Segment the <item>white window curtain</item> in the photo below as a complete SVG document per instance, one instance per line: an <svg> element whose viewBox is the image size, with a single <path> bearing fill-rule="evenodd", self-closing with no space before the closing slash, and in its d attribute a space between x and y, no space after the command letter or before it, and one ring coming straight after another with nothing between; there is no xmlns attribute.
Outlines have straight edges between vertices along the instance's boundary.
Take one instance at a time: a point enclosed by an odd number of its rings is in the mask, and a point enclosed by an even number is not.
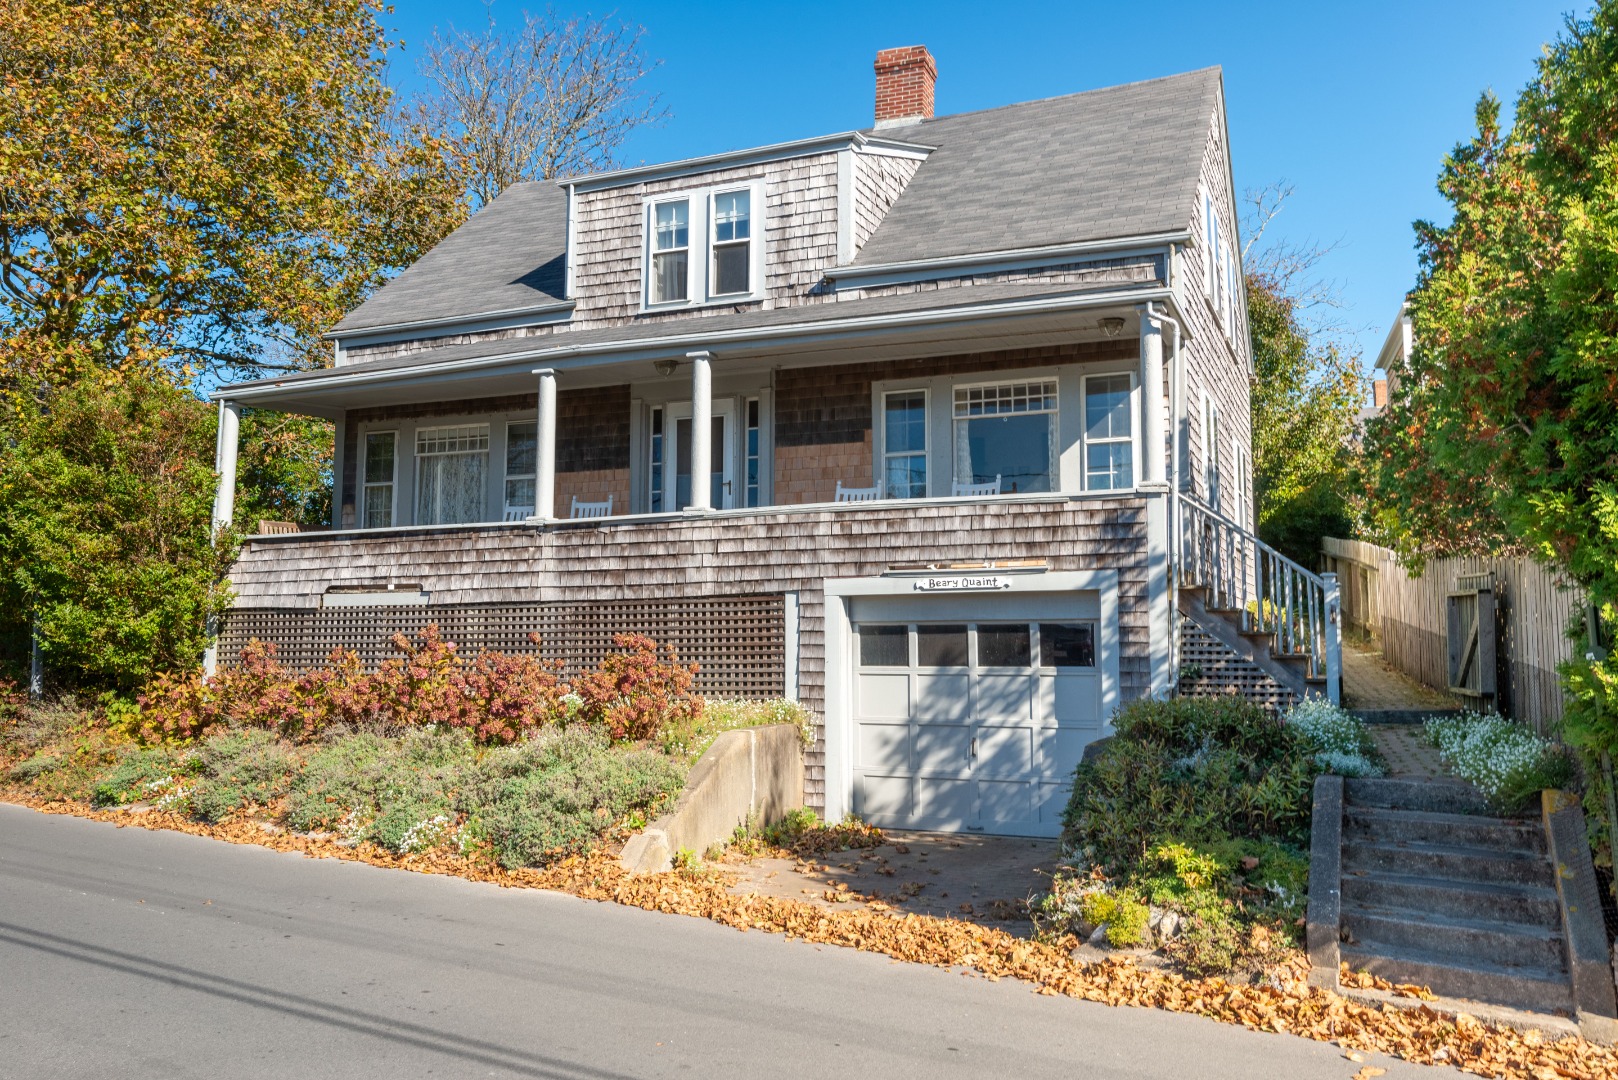
<svg viewBox="0 0 1618 1080"><path fill-rule="evenodd" d="M489 430L487 425L419 429L417 435L417 475L416 524L427 525L477 522L484 519L486 480L489 464Z"/></svg>

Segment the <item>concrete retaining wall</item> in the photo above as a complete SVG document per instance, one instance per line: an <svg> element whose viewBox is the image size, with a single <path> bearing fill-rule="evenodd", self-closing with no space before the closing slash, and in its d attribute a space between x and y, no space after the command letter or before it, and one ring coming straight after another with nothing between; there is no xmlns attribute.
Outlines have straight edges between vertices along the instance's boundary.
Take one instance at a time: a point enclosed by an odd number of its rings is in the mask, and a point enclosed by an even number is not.
<svg viewBox="0 0 1618 1080"><path fill-rule="evenodd" d="M1599 895L1582 810L1576 797L1562 791L1549 790L1542 792L1542 817L1559 900L1578 1024L1586 1039L1610 1045L1618 1041L1618 1005Z"/></svg>
<svg viewBox="0 0 1618 1080"><path fill-rule="evenodd" d="M621 855L621 864L631 872L650 873L670 869L675 853L685 848L700 855L714 844L730 841L737 827L752 818L760 823L775 821L804 802L804 757L801 737L795 725L784 724L730 731L720 735L691 771L684 789L672 810L627 843Z"/></svg>

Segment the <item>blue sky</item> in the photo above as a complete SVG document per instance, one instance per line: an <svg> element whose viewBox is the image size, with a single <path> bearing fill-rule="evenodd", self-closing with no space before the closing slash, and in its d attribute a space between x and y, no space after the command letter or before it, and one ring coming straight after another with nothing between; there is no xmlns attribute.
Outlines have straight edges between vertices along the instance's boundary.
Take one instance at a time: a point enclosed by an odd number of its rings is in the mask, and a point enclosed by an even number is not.
<svg viewBox="0 0 1618 1080"><path fill-rule="evenodd" d="M953 114L1215 65L1223 66L1238 190L1287 179L1297 191L1271 229L1294 242L1337 242L1321 273L1341 286L1345 320L1371 361L1416 270L1411 222L1446 215L1434 184L1445 153L1473 132L1473 104L1490 87L1509 104L1533 73L1534 60L1562 26L1566 4L1502 0L1312 3L931 3L762 3L623 0L615 17L645 26L647 50L663 64L648 80L672 114L662 126L637 132L626 147L627 162L654 162L867 126L871 120L874 54L882 47L925 43L939 62L937 112ZM441 27L479 28L493 12L497 24L515 24L524 10L541 11L544 0L397 0L388 24L406 47L394 60L395 82L410 90L418 43ZM559 14L592 11L557 0Z"/></svg>

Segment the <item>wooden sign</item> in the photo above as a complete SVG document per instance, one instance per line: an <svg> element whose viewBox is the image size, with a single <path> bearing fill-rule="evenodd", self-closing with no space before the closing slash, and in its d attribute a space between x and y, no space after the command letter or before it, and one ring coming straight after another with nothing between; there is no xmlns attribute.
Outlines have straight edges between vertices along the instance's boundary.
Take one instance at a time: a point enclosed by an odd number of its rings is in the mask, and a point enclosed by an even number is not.
<svg viewBox="0 0 1618 1080"><path fill-rule="evenodd" d="M1011 588L1011 581L1005 577L976 575L953 575L951 576L929 576L918 579L915 584L915 589L923 591L992 591Z"/></svg>

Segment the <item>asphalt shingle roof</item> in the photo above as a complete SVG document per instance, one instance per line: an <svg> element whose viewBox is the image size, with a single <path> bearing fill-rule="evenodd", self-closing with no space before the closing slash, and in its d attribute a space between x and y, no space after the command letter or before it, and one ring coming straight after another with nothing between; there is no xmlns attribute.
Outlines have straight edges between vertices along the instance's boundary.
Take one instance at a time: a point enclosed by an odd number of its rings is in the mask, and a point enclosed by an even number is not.
<svg viewBox="0 0 1618 1080"><path fill-rule="evenodd" d="M391 280L336 325L336 332L352 332L406 323L531 308L564 300L567 192L551 181L513 184L412 265Z"/></svg>
<svg viewBox="0 0 1618 1080"><path fill-rule="evenodd" d="M1186 227L1192 209L1206 133L1217 99L1220 69L1211 69L881 129L882 136L936 147L855 258L856 267L1168 232ZM566 191L551 181L515 184L342 320L334 330L350 333L400 324L521 310L565 299ZM615 331L631 338L644 335L645 327L625 326Z"/></svg>
<svg viewBox="0 0 1618 1080"><path fill-rule="evenodd" d="M884 136L936 147L854 260L856 267L1165 232L1185 228L1191 216L1206 137L1217 99L1220 69L1209 68L1185 74L881 129Z"/></svg>

